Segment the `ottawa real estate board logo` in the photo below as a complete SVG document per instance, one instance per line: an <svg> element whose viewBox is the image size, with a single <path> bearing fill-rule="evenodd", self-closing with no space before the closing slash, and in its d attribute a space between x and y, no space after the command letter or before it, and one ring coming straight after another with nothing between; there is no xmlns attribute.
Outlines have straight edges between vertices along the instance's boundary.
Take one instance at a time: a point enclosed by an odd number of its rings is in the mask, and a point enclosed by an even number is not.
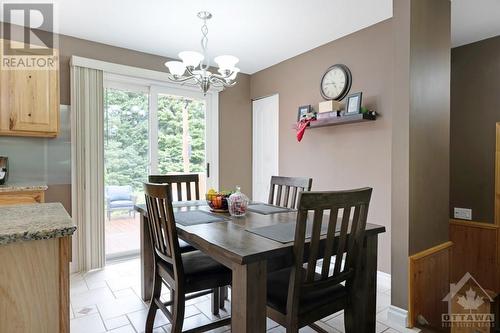
<svg viewBox="0 0 500 333"><path fill-rule="evenodd" d="M470 273L466 273L458 283L450 285L450 293L442 300L448 303L448 314L442 314L442 323L443 327L452 328L452 332L457 329L461 332L490 332L491 328L495 326L495 318L493 306L494 302L492 297L495 293L483 289Z"/></svg>
<svg viewBox="0 0 500 333"><path fill-rule="evenodd" d="M2 39L1 48L2 60L0 65L2 70L39 70L56 69L58 61L57 48L57 36L54 32L54 4L50 3L12 3L2 2Z"/></svg>

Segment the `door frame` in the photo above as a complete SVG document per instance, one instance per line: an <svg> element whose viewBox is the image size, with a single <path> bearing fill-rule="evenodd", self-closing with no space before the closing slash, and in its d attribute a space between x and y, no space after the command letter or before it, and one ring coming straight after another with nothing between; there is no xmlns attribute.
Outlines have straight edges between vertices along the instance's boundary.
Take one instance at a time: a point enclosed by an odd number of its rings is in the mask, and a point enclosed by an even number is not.
<svg viewBox="0 0 500 333"><path fill-rule="evenodd" d="M268 95L254 99L252 99L252 190L252 198L254 197L255 189L255 173L256 167L255 154L254 133L255 135L254 110L253 103L260 100L272 97L277 97L277 102L276 127L277 138L276 153L275 151L276 157L276 167L277 175L279 175L279 127L280 129L279 122L279 93Z"/></svg>

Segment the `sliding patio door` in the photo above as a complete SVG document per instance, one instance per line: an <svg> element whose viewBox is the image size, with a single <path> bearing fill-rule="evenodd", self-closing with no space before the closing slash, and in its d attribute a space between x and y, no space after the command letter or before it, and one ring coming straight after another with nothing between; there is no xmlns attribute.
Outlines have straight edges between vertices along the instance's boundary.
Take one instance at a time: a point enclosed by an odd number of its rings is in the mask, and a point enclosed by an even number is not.
<svg viewBox="0 0 500 333"><path fill-rule="evenodd" d="M133 205L137 203L144 203L144 193L141 184L146 181L149 174L167 174L198 173L200 178L200 193L204 194L208 188L218 187L218 123L217 96L210 94L206 96L194 90L149 84L127 78L113 76L105 81L105 139L104 146L105 163L106 255L107 259L135 255L139 253L139 216L134 214Z"/></svg>
<svg viewBox="0 0 500 333"><path fill-rule="evenodd" d="M205 193L208 188L217 188L218 184L217 159L218 133L216 116L211 108L212 104L211 97L204 97L201 93L179 89L154 86L150 90L152 115L150 148L151 154L151 172L157 174L198 173L200 178L200 193Z"/></svg>

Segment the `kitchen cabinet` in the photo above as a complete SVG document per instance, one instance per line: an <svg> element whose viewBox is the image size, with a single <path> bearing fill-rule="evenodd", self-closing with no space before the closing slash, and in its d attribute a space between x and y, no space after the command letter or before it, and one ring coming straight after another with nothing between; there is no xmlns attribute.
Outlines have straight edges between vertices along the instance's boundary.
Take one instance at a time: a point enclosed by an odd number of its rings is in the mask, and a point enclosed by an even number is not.
<svg viewBox="0 0 500 333"><path fill-rule="evenodd" d="M48 187L45 185L19 184L15 184L10 185L6 185L0 186L0 206L9 205L34 204L37 203L43 203L44 201L45 191Z"/></svg>
<svg viewBox="0 0 500 333"><path fill-rule="evenodd" d="M59 72L58 51L54 50L52 66L32 68L28 66L19 68L19 67L7 69L4 65L0 71L0 135L19 136L54 137L58 135L59 129L59 107L60 101L59 94ZM2 62L7 57L2 54Z"/></svg>
<svg viewBox="0 0 500 333"><path fill-rule="evenodd" d="M0 332L11 333L70 333L69 270L69 264L71 260L71 238L76 228L71 218L60 203L0 207L0 213L2 220L0 227L0 281Z"/></svg>

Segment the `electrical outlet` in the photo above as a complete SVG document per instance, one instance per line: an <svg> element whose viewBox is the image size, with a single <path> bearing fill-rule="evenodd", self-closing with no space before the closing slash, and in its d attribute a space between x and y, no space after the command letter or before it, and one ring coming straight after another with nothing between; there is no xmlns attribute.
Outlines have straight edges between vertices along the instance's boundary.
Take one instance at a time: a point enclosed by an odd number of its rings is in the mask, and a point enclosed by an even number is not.
<svg viewBox="0 0 500 333"><path fill-rule="evenodd" d="M467 208L459 208L455 207L454 210L454 218L458 219L471 220L472 220L472 210Z"/></svg>

